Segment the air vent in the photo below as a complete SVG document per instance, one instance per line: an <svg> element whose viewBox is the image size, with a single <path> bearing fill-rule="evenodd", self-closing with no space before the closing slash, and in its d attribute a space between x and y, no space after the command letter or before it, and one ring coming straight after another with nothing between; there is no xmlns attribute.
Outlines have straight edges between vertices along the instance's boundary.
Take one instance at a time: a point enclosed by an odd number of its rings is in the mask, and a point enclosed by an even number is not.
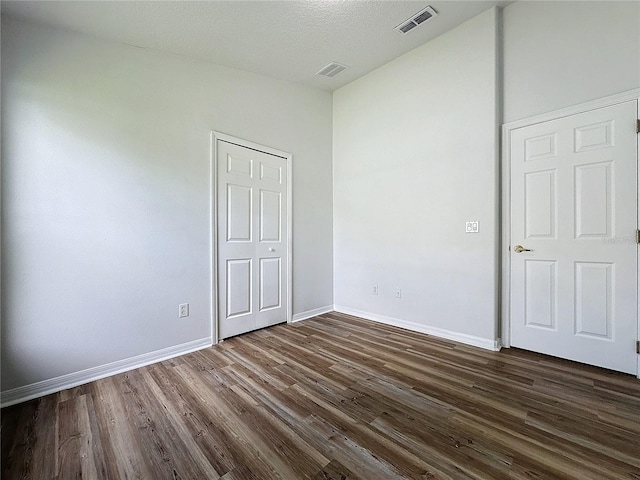
<svg viewBox="0 0 640 480"><path fill-rule="evenodd" d="M405 24L400 27L399 26L399 30L403 33L406 33L417 26L417 24L412 21L410 22Z"/></svg>
<svg viewBox="0 0 640 480"><path fill-rule="evenodd" d="M332 78L339 74L349 67L335 62L334 61L317 72L317 75L320 75Z"/></svg>
<svg viewBox="0 0 640 480"><path fill-rule="evenodd" d="M428 20L438 15L436 11L430 6L428 6L410 18L406 20L399 25L393 29L401 32L405 34L412 30L419 25Z"/></svg>

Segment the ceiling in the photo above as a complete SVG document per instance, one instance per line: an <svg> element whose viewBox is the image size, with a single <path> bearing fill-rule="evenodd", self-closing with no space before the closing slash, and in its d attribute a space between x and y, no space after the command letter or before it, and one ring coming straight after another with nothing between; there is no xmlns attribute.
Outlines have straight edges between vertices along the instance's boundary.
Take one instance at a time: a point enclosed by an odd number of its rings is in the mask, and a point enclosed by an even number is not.
<svg viewBox="0 0 640 480"><path fill-rule="evenodd" d="M28 21L46 24L116 42L190 57L331 91L338 88L447 31L495 5L506 6L511 1L434 1L374 0L240 1L1 1L1 12ZM430 4L439 14L405 35L392 29L421 10ZM315 73L332 61L347 65L349 69L333 78L320 77Z"/></svg>

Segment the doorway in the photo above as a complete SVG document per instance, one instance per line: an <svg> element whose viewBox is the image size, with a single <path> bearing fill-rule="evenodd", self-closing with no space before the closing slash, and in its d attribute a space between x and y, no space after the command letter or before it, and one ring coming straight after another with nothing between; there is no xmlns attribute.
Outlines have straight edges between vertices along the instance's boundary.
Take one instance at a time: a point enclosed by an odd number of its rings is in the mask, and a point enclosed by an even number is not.
<svg viewBox="0 0 640 480"><path fill-rule="evenodd" d="M213 252L212 272L214 293L213 297L214 337L217 341L254 330L291 321L291 156L290 154L213 131L212 136L212 167L214 191L212 196Z"/></svg>
<svg viewBox="0 0 640 480"><path fill-rule="evenodd" d="M508 208L504 223L504 243L503 340L504 344L627 373L638 375L637 341L638 337L638 155L637 131L638 103L637 94L635 99L613 101L608 105L585 105L582 110L557 112L545 117L505 125L504 134Z"/></svg>

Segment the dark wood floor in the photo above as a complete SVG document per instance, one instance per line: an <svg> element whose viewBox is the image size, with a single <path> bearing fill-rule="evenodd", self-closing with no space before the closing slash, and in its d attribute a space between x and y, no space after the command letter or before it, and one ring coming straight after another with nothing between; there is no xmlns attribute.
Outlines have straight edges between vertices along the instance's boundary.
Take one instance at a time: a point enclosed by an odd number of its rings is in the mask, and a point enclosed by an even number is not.
<svg viewBox="0 0 640 480"><path fill-rule="evenodd" d="M234 338L214 347L2 410L2 479L184 479L262 480L271 479L533 479L640 479L640 382L633 377L513 349L498 354L338 314L329 314L292 325L284 325Z"/></svg>

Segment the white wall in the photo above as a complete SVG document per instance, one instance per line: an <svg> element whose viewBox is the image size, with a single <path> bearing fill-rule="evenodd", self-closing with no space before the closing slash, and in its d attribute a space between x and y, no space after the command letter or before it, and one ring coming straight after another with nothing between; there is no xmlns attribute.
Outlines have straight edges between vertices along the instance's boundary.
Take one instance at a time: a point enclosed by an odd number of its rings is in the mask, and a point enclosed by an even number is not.
<svg viewBox="0 0 640 480"><path fill-rule="evenodd" d="M453 332L490 345L496 337L497 311L497 124L496 68L497 64L497 10L490 10L350 84L334 92L334 280L336 309L399 323L426 331ZM465 234L465 220L479 220L480 234ZM402 288L402 299L393 298L395 288ZM372 285L379 285L379 295L371 295Z"/></svg>
<svg viewBox="0 0 640 480"><path fill-rule="evenodd" d="M503 11L504 23L504 121L508 122L547 112L640 87L640 2L592 1L583 2L569 1L520 1L507 6Z"/></svg>
<svg viewBox="0 0 640 480"><path fill-rule="evenodd" d="M265 77L153 51L98 41L87 37L3 18L2 29L2 288L2 391L210 336L210 210L209 131L213 129L293 153L294 314L332 304L332 239L331 94ZM178 303L190 302L190 318L177 319Z"/></svg>

